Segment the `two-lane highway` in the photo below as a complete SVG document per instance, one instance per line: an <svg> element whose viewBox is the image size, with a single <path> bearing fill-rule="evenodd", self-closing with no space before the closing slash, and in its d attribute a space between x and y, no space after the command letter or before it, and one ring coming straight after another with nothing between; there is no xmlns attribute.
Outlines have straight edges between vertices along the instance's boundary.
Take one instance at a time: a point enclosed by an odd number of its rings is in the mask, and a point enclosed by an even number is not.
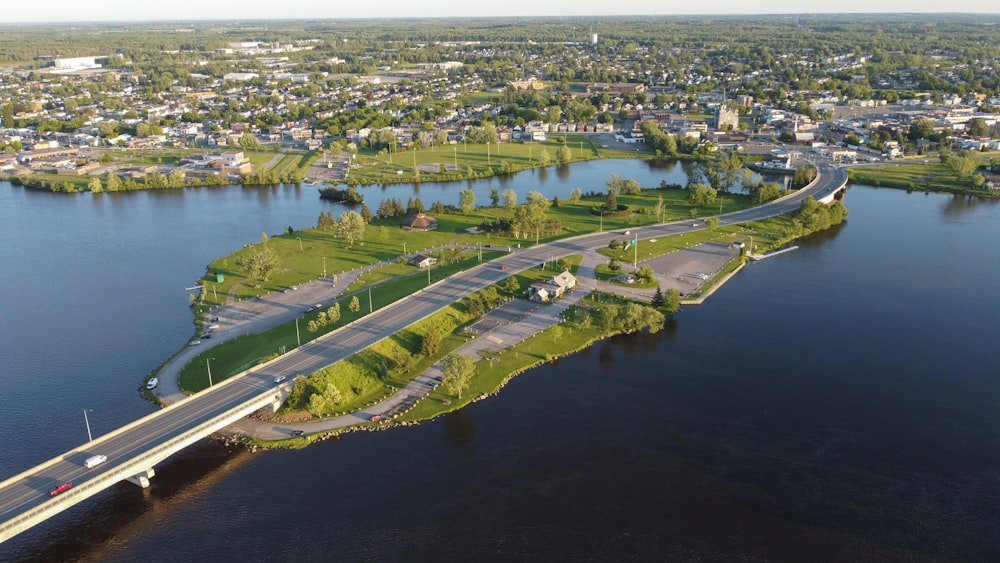
<svg viewBox="0 0 1000 563"><path fill-rule="evenodd" d="M131 475L122 475L125 469L141 471L149 467L131 467L131 462L197 428L203 423L275 390L274 377L285 376L289 386L296 375L311 373L358 352L476 291L495 283L512 274L532 267L544 261L606 246L614 238L622 238L620 233L604 232L584 235L514 251L509 257L462 272L419 291L401 301L378 310L349 325L292 351L264 365L208 389L0 483L0 542L21 530L5 534L1 526L54 500L60 511L87 497L73 493L81 484L103 479L103 488ZM793 211L810 195L819 199L845 184L847 171L821 164L819 177L813 184L793 194L762 206L721 216L721 224L743 223ZM704 228L704 220L698 219L631 229L639 239L645 239L685 233ZM107 455L108 462L89 470L83 467L84 459L95 454ZM65 481L75 483L73 488L53 498L48 493ZM502 271L497 262L508 267Z"/></svg>

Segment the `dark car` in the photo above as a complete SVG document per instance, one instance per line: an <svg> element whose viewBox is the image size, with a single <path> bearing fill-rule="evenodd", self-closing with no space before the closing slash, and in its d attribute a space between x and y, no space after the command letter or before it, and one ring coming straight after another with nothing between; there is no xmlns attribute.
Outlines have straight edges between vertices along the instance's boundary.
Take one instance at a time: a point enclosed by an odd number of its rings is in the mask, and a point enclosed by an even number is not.
<svg viewBox="0 0 1000 563"><path fill-rule="evenodd" d="M302 436L304 433L304 431L300 430L294 430L291 432L291 436L294 437Z"/></svg>

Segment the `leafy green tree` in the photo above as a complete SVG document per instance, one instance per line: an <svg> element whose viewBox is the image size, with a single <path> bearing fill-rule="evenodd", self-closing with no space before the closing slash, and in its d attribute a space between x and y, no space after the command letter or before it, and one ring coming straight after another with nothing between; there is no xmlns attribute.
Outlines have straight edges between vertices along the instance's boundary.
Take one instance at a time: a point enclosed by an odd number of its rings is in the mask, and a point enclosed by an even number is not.
<svg viewBox="0 0 1000 563"><path fill-rule="evenodd" d="M458 354L449 354L441 362L445 383L461 398L464 390L470 382L475 367L472 358Z"/></svg>
<svg viewBox="0 0 1000 563"><path fill-rule="evenodd" d="M678 311L680 306L680 292L675 288L669 288L666 293L664 307L663 307L665 314L672 315Z"/></svg>
<svg viewBox="0 0 1000 563"><path fill-rule="evenodd" d="M280 264L280 258L270 248L264 246L262 247L257 247L250 251L238 261L238 264L249 278L259 281L266 281L270 273L277 269Z"/></svg>
<svg viewBox="0 0 1000 563"><path fill-rule="evenodd" d="M348 306L349 310L357 314L360 310L360 303L359 299L357 295L351 297L351 299Z"/></svg>
<svg viewBox="0 0 1000 563"><path fill-rule="evenodd" d="M694 184L688 188L688 195L687 202L696 206L704 206L715 202L717 195L716 190L710 187L699 184Z"/></svg>
<svg viewBox="0 0 1000 563"><path fill-rule="evenodd" d="M963 151L957 155L953 155L947 160L947 164L959 179L968 179L976 170L979 163L978 159L969 151Z"/></svg>
<svg viewBox="0 0 1000 563"><path fill-rule="evenodd" d="M345 239L349 247L353 246L354 242L363 239L366 223L361 214L351 210L343 212L337 226L337 237Z"/></svg>
<svg viewBox="0 0 1000 563"><path fill-rule="evenodd" d="M502 281L498 284L499 288L507 294L511 296L515 296L519 292L520 288L520 285L515 276L509 276Z"/></svg>
<svg viewBox="0 0 1000 563"><path fill-rule="evenodd" d="M801 188L809 184L816 178L818 173L814 164L807 164L797 168L794 173L793 176L792 184L795 189Z"/></svg>
<svg viewBox="0 0 1000 563"><path fill-rule="evenodd" d="M556 160L559 164L563 164L568 163L571 159L571 151L567 146L563 145L556 150Z"/></svg>
<svg viewBox="0 0 1000 563"><path fill-rule="evenodd" d="M569 201L572 203L579 203L582 197L582 193L581 188L577 187L572 189L569 195Z"/></svg>
<svg viewBox="0 0 1000 563"><path fill-rule="evenodd" d="M421 354L427 357L434 357L439 353L442 341L442 339L440 331L433 327L429 327L425 334L423 336L421 342Z"/></svg>
<svg viewBox="0 0 1000 563"><path fill-rule="evenodd" d="M916 120L910 125L908 135L911 140L925 139L931 136L934 132L934 122L932 119L924 117Z"/></svg>
<svg viewBox="0 0 1000 563"><path fill-rule="evenodd" d="M711 232L717 229L719 225L719 219L715 217L710 218L706 219L705 224L706 228L708 228Z"/></svg>
<svg viewBox="0 0 1000 563"><path fill-rule="evenodd" d="M643 264L635 276L642 281L647 283L653 281L654 277L654 272L651 266Z"/></svg>
<svg viewBox="0 0 1000 563"><path fill-rule="evenodd" d="M974 118L970 120L968 131L969 135L979 137L984 137L989 135L990 129L984 118Z"/></svg>
<svg viewBox="0 0 1000 563"><path fill-rule="evenodd" d="M109 172L107 179L105 183L105 189L110 192L119 191L121 188L121 182L117 175L113 172Z"/></svg>
<svg viewBox="0 0 1000 563"><path fill-rule="evenodd" d="M239 138L238 143L240 147L247 151L254 150L261 150L261 143L253 134L248 131L242 134Z"/></svg>
<svg viewBox="0 0 1000 563"><path fill-rule="evenodd" d="M103 191L103 186L99 178L95 176L89 180L88 185L88 190L94 193L98 193Z"/></svg>
<svg viewBox="0 0 1000 563"><path fill-rule="evenodd" d="M503 191L504 208L510 210L514 209L517 205L517 196L516 191L512 188L508 188Z"/></svg>
<svg viewBox="0 0 1000 563"><path fill-rule="evenodd" d="M335 303L327 309L326 313L326 317L330 325L336 324L340 320L341 316L341 311L339 303Z"/></svg>
<svg viewBox="0 0 1000 563"><path fill-rule="evenodd" d="M496 187L491 187L490 198L491 202L491 206L495 208L499 206L499 202L500 198L498 190Z"/></svg>
<svg viewBox="0 0 1000 563"><path fill-rule="evenodd" d="M476 206L476 199L474 191L470 189L464 189L459 192L459 206L463 213L468 214L474 210Z"/></svg>

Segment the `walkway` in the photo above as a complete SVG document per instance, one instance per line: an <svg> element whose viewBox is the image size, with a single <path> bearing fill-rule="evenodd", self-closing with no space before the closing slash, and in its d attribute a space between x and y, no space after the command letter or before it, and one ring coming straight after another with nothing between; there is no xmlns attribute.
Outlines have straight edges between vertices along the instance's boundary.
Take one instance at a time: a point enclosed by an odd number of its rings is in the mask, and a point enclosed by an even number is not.
<svg viewBox="0 0 1000 563"><path fill-rule="evenodd" d="M564 311L595 289L648 301L656 290L629 287L596 280L595 267L607 262L608 258L594 251L585 252L577 273L578 283L577 289L553 304L543 305L521 300L510 301L499 309L514 309L500 313L510 321L498 324L459 347L454 353L479 359L484 352L497 351L509 348L560 322ZM226 429L232 432L267 440L286 439L300 432L307 434L323 433L356 425L370 420L372 416L390 417L407 409L430 393L444 379L440 363L437 363L394 394L377 404L357 412L304 423L278 423L250 418L242 419ZM643 262L653 266L658 280L666 287L684 287L680 290L686 293L701 286L706 280L694 276L691 272L710 271L709 278L720 270L738 251L718 243L705 243ZM688 274L696 283L687 280Z"/></svg>

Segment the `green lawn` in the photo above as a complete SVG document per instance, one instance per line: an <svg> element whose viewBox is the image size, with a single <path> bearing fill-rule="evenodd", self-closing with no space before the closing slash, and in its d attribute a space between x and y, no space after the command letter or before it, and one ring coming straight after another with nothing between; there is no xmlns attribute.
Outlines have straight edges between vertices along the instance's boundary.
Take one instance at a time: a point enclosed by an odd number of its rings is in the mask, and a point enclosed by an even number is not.
<svg viewBox="0 0 1000 563"><path fill-rule="evenodd" d="M529 246L535 244L534 236L518 239L503 233L468 234L467 229L483 222L512 216L512 211L503 208L481 207L469 214L455 213L433 214L439 221L438 230L426 232L408 232L398 228L403 218L374 219L367 228L363 241L349 247L331 231L308 229L270 237L266 245L280 256L279 267L263 282L247 280L239 265L240 260L264 243L256 242L227 256L214 260L202 280L207 290L199 308L201 312L223 304L230 292L235 299L246 299L319 278L325 270L329 276L381 261L397 261L405 249L409 255L447 244L477 244L505 247ZM538 242L549 242L567 236L600 231L621 231L632 227L656 223L655 207L660 196L664 202L664 221L687 219L693 206L686 202L686 191L673 189L648 189L637 195L623 195L618 198L619 202L629 206L633 213L624 217L604 217L591 213L591 207L603 203L604 197L584 198L576 203L562 200L558 206L550 208L549 214L563 225L562 233L538 236ZM690 243L716 239L719 235L702 231L686 240L668 236L648 248L645 240L641 245L642 252L662 253ZM722 198L722 212L728 212L751 207L747 196L730 195ZM635 255L632 251L615 253L609 250L604 253L630 263ZM700 214L716 214L720 210L714 204L708 208L701 208ZM216 272L224 275L224 283L215 283ZM377 208L379 202L366 202L371 209ZM523 201L527 194L518 193L518 201Z"/></svg>
<svg viewBox="0 0 1000 563"><path fill-rule="evenodd" d="M989 196L994 195L985 190L973 188L971 179L959 179L948 165L935 160L922 163L892 164L858 167L849 169L849 178L851 182L872 185L922 191L938 191Z"/></svg>
<svg viewBox="0 0 1000 563"><path fill-rule="evenodd" d="M549 141L540 143L456 144L396 152L360 150L356 162L362 166L351 171L350 182L362 185L424 181L446 181L499 175L501 163L507 162L515 170L522 170L541 166L542 153L547 154L550 166L555 164L556 152L563 144L558 141L564 137L570 150L571 162L601 158L635 158L648 156L648 152L625 151L598 148L587 136L552 134Z"/></svg>

